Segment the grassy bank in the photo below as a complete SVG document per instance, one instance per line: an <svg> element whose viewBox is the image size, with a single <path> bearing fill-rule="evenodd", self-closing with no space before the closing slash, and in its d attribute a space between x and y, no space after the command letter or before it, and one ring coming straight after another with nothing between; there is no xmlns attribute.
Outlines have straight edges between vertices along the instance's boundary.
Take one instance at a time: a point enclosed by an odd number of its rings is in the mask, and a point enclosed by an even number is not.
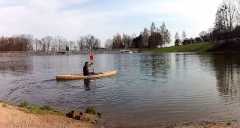
<svg viewBox="0 0 240 128"><path fill-rule="evenodd" d="M174 46L166 48L159 48L149 49L145 51L158 52L206 52L213 47L214 47L214 43L199 43L195 44L192 44L180 46Z"/></svg>
<svg viewBox="0 0 240 128"><path fill-rule="evenodd" d="M1 102L0 103L0 127L7 128L91 128L95 127L98 118L96 114L96 111L93 108L87 111L91 111L88 113L82 113L82 117L79 117L79 119L77 119L66 117L64 113L57 111L52 108L48 106L42 106L30 105L29 103L25 102L22 103L18 106L11 105L7 103ZM95 112L94 114L90 113L91 112L94 112Z"/></svg>
<svg viewBox="0 0 240 128"><path fill-rule="evenodd" d="M0 127L3 128L92 128L96 127L96 124L91 122L97 118L94 115L98 114L94 108L90 107L85 110L85 114L86 112L88 114L88 118L85 118L85 121L79 120L73 120L75 119L65 117L62 113L55 110L54 109L47 106L39 106L31 105L25 102L22 103L18 106L14 106L6 103L0 102ZM172 123L173 124L163 125L159 126L159 128L239 128L240 126L239 122L231 120L227 121L215 122L205 122L207 121L199 122L192 122L180 124L176 124Z"/></svg>
<svg viewBox="0 0 240 128"><path fill-rule="evenodd" d="M23 111L28 113L37 114L49 114L60 115L64 115L64 113L56 110L51 107L46 105L44 106L33 105L28 103L29 102L23 102L18 105L18 107ZM7 105L6 103L5 105Z"/></svg>

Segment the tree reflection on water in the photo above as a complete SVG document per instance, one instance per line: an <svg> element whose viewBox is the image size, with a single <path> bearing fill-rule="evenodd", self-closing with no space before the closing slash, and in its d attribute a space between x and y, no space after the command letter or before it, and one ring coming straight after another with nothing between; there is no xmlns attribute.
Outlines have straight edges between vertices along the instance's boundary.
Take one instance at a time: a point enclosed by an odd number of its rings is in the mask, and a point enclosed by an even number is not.
<svg viewBox="0 0 240 128"><path fill-rule="evenodd" d="M230 101L231 101L238 97L240 100L240 62L239 58L240 56L237 54L216 54L208 55L210 54L206 55L202 55L200 56L200 60L202 63L203 64L209 64L210 68L211 67L215 74L217 83L216 83L219 94L225 98L225 100Z"/></svg>
<svg viewBox="0 0 240 128"><path fill-rule="evenodd" d="M0 64L0 72L3 73L11 73L15 75L19 75L17 74L20 73L27 73L32 71L33 69L33 64L32 64L33 62L31 57L27 56L22 56L18 57L1 57ZM19 74L20 75L22 74Z"/></svg>

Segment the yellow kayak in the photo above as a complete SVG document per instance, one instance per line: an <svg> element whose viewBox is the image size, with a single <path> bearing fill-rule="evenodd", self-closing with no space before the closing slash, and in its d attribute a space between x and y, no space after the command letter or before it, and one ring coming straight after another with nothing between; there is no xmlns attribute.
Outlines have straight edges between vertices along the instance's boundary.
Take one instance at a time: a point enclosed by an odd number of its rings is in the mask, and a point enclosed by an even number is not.
<svg viewBox="0 0 240 128"><path fill-rule="evenodd" d="M101 72L97 73L93 75L85 76L82 74L76 74L62 75L58 75L56 76L56 80L62 81L71 80L77 80L92 79L100 79L105 77L109 77L113 76L117 74L117 70L111 70L113 71Z"/></svg>

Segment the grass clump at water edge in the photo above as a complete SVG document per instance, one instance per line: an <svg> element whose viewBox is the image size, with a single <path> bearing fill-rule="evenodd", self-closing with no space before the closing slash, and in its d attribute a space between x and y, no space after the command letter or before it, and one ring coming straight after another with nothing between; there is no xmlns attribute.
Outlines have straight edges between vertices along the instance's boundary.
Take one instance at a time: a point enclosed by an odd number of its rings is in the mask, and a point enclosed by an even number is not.
<svg viewBox="0 0 240 128"><path fill-rule="evenodd" d="M94 108L96 107L87 107L85 111L85 113L96 115L97 113L96 109Z"/></svg>
<svg viewBox="0 0 240 128"><path fill-rule="evenodd" d="M41 106L29 104L29 103L25 101L21 103L18 105L21 109L22 108L27 112L28 112L36 114L50 114L48 113L52 114L56 114L63 115L63 113L58 111L47 105Z"/></svg>
<svg viewBox="0 0 240 128"><path fill-rule="evenodd" d="M96 115L101 118L102 114L99 112L97 112L95 107L87 107L85 111L85 113L89 114Z"/></svg>

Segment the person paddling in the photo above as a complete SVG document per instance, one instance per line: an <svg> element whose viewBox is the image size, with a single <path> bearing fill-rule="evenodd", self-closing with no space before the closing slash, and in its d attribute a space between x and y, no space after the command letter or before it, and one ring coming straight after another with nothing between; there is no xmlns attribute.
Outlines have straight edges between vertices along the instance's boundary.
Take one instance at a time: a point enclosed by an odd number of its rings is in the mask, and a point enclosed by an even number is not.
<svg viewBox="0 0 240 128"><path fill-rule="evenodd" d="M84 76L88 76L89 74L88 62L85 62L83 69L83 74Z"/></svg>
<svg viewBox="0 0 240 128"><path fill-rule="evenodd" d="M85 62L83 69L83 75L86 76L93 75L95 73L93 72L89 72L89 68L92 64L91 62L89 65L89 62Z"/></svg>
<svg viewBox="0 0 240 128"><path fill-rule="evenodd" d="M92 47L90 47L89 50L89 57L90 65L88 61L86 62L85 63L83 69L83 74L84 76L93 75L95 74L94 71L94 68L92 69L93 71L91 72L89 72L89 67L93 65L94 61L94 55L92 49Z"/></svg>

